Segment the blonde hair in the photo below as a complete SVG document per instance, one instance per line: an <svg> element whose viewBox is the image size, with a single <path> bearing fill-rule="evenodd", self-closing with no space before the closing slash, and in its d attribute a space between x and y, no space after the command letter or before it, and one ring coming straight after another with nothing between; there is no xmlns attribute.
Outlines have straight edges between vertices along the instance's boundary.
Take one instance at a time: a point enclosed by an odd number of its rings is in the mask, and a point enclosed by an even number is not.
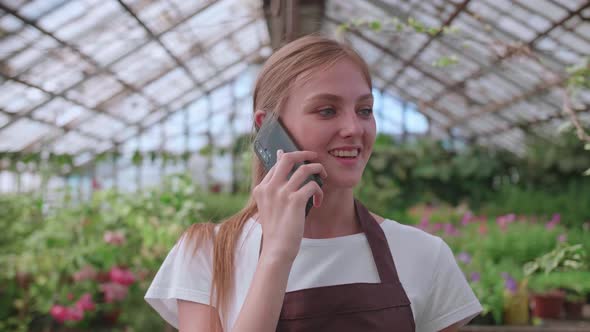
<svg viewBox="0 0 590 332"><path fill-rule="evenodd" d="M253 110L263 110L269 112L278 112L286 103L292 82L313 72L312 69L329 67L345 57L358 65L370 88L372 87L368 65L352 47L334 40L314 34L302 37L283 46L267 59L257 78L253 94ZM218 231L214 231L216 225L210 222L194 224L187 229L181 238L187 237L191 243L196 243L195 250L204 242L213 243L213 272L211 292L211 305L217 308L221 318L226 311L233 284L234 255L236 243L244 224L258 211L255 201L252 195L243 209L220 223ZM264 170L258 158L253 158L251 190L260 183L264 175Z"/></svg>

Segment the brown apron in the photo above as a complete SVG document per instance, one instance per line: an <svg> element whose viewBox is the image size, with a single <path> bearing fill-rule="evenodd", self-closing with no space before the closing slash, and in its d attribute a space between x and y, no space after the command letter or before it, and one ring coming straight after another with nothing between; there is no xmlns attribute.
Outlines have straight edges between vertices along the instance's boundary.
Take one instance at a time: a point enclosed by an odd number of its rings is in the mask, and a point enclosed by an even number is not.
<svg viewBox="0 0 590 332"><path fill-rule="evenodd" d="M380 225L360 202L355 200L355 210L362 229L366 236L382 283L356 283L313 288L286 292L276 331L337 331L341 332L352 331L382 331L415 332L415 324L409 300L399 280L391 252L384 233Z"/></svg>

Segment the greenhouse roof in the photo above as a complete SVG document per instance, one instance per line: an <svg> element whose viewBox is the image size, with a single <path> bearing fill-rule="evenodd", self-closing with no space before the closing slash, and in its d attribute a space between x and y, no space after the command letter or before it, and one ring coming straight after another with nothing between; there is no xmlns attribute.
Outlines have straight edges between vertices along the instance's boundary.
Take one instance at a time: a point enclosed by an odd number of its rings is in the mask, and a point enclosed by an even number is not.
<svg viewBox="0 0 590 332"><path fill-rule="evenodd" d="M48 150L56 153L95 154L123 147L133 137L143 137L132 146L167 148L188 139L182 136L187 125L207 133L216 122L221 131L248 132L251 128L251 87L255 70L277 45L277 24L284 26L287 34L320 31L347 39L370 63L375 88L410 103L429 120L429 135L439 138L455 137L470 142L480 142L519 152L523 150L523 138L529 129L549 138L565 120L563 90L568 78L567 68L581 64L590 53L590 3L585 0L453 0L275 1L244 0L196 1L168 0L14 0L0 3L0 151L29 151ZM586 89L578 92L570 108L583 121L590 122L590 92ZM451 27L445 31L433 29L442 26Z"/></svg>

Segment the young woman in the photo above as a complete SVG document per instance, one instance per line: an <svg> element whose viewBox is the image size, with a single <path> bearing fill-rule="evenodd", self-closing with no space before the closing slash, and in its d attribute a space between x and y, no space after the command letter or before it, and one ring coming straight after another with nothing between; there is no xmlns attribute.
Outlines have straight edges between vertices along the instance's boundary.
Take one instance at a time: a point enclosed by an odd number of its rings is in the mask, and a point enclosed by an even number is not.
<svg viewBox="0 0 590 332"><path fill-rule="evenodd" d="M284 46L269 58L260 72L254 91L254 121L258 127L269 112L276 112L302 151L278 154L278 163L265 175L260 161L255 160L251 197L245 208L219 225L208 223L192 225L172 249L154 279L145 298L169 323L183 331L392 331L407 332L456 331L481 311L481 307L457 265L450 249L440 238L371 213L353 197L353 189L359 182L371 153L376 134L371 81L368 66L357 53L346 45L320 36L306 36ZM322 188L313 181L301 186L310 174L318 174L324 179ZM306 219L305 206L309 197L313 197L314 205ZM289 178L294 163L311 162L301 167Z"/></svg>

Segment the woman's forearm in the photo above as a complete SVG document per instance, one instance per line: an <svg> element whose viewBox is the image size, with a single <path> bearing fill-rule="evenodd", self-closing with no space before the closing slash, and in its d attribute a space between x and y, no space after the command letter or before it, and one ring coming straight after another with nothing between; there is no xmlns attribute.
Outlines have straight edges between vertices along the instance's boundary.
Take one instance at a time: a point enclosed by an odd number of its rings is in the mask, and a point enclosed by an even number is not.
<svg viewBox="0 0 590 332"><path fill-rule="evenodd" d="M232 332L268 332L275 331L281 310L286 289L288 278L292 265L292 261L288 259L281 259L265 255L263 250L258 263L251 285L249 289L244 303L232 330Z"/></svg>

